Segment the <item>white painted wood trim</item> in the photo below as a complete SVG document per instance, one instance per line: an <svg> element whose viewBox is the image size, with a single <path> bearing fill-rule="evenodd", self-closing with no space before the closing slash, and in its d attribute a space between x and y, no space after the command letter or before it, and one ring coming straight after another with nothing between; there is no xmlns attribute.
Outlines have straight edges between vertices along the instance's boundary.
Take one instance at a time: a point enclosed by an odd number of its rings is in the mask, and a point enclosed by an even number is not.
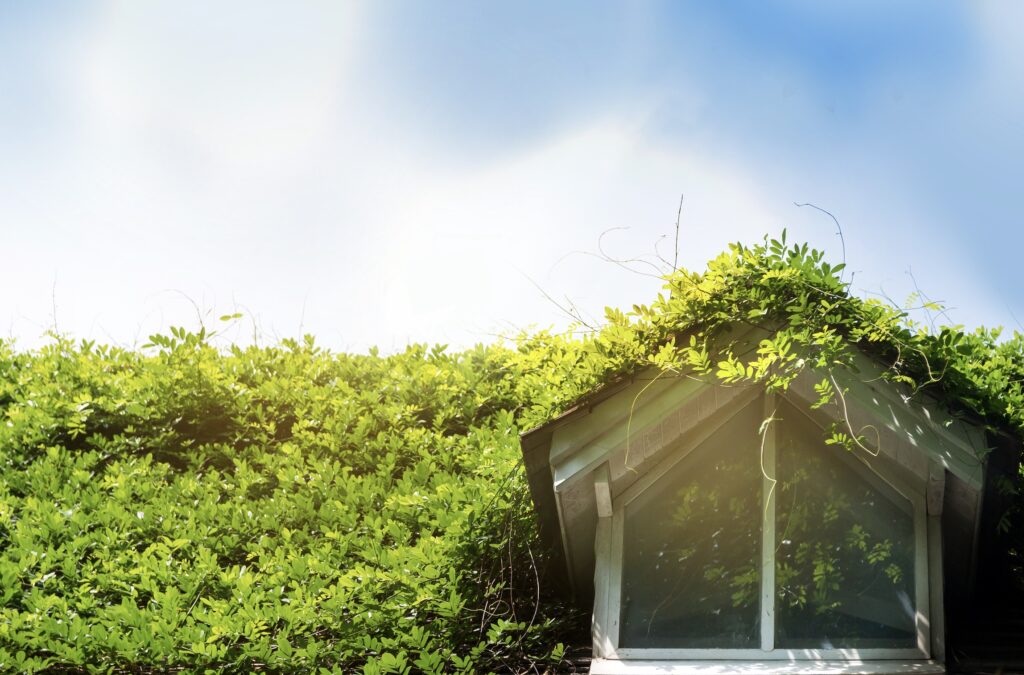
<svg viewBox="0 0 1024 675"><path fill-rule="evenodd" d="M604 518L611 517L613 512L610 484L609 470L607 462L594 471L594 484L596 507L596 511L599 518Z"/></svg>
<svg viewBox="0 0 1024 675"><path fill-rule="evenodd" d="M574 561L566 527L566 517L565 519L561 495L556 491L552 494L554 496L560 534L560 541L564 557L567 567L570 571L568 577L570 592L573 598L579 597L579 591L575 577L572 572L575 568Z"/></svg>
<svg viewBox="0 0 1024 675"><path fill-rule="evenodd" d="M595 535L595 576L594 581L595 587L594 610L592 617L592 634L593 652L594 656L605 656L612 653L613 649L608 636L608 629L610 617L609 608L609 587L610 577L609 562L612 552L612 519L608 517L598 518Z"/></svg>
<svg viewBox="0 0 1024 675"><path fill-rule="evenodd" d="M610 563L608 590L609 596L607 606L607 623L609 634L609 647L611 655L616 656L619 645L621 608L620 610L623 557L624 519L624 506L616 508L612 517L612 550L609 557Z"/></svg>
<svg viewBox="0 0 1024 675"><path fill-rule="evenodd" d="M947 672L943 665L934 661L856 661L768 662L747 662L740 667L728 661L709 660L685 662L649 660L618 660L596 659L591 663L590 674L595 675L722 675L740 673L752 675L831 675L848 674L871 675L901 675L905 674L934 675Z"/></svg>
<svg viewBox="0 0 1024 675"><path fill-rule="evenodd" d="M943 661L946 657L945 648L945 629L943 587L942 531L941 516L928 516L928 543L929 579L937 581L929 584L930 590L930 612L931 654L932 658Z"/></svg>
<svg viewBox="0 0 1024 675"><path fill-rule="evenodd" d="M796 649L778 648L770 652L765 652L759 649L678 649L632 648L616 648L615 658L624 659L691 660L772 661L872 660L922 659L926 657L917 648L877 648L817 649Z"/></svg>
<svg viewBox="0 0 1024 675"><path fill-rule="evenodd" d="M652 426L651 421L647 416L647 409L642 407L629 425L626 417L587 443L581 444L579 449L557 460L551 460L553 482L555 492L562 490L564 485L580 476L587 474L602 463L607 462L623 445L627 440L626 428L631 426L629 438L641 435ZM719 410L727 410L736 405L742 406L760 395L761 391L759 387L746 385L734 387L739 393L732 399L722 404ZM631 463L643 461L643 448L638 453L633 453ZM678 407L686 406L690 400L700 394L699 390L688 399L680 401ZM687 433L700 433L702 423ZM667 457L673 453L672 449L666 449L664 453Z"/></svg>
<svg viewBox="0 0 1024 675"><path fill-rule="evenodd" d="M635 427L640 428L653 419L657 419L666 409L683 404L706 387L713 386L712 382L705 382L677 375L663 375L659 369L653 367L633 376L634 380L630 385L609 398L596 404L588 413L554 430L549 458L553 464L564 464L574 454L598 441L612 429L622 425L633 410ZM635 416L643 408L642 417Z"/></svg>
<svg viewBox="0 0 1024 675"><path fill-rule="evenodd" d="M914 507L915 559L916 623L918 639L918 648L927 658L931 658L930 615L930 598L927 514L923 496L918 495L916 500L912 498Z"/></svg>
<svg viewBox="0 0 1024 675"><path fill-rule="evenodd" d="M603 609L607 634L600 637L601 659L609 662L658 663L675 667L675 662L684 661L683 668L704 662L743 661L743 672L748 672L747 662L763 661L780 670L748 671L782 673L845 672L883 673L887 670L799 670L822 663L830 663L829 669L881 662L895 665L902 659L918 669L890 671L931 673L945 670L930 670L931 645L929 568L930 563L926 500L922 490L914 490L898 478L881 474L868 464L859 468L910 501L914 524L915 550L915 595L917 648L774 649L774 583L768 586L762 580L762 603L770 595L771 609L766 622L764 604L762 608L762 649L660 649L620 647L620 612L623 560L625 507L718 430L752 401L737 399L730 414L682 446L612 501L610 548L608 555L607 583ZM770 525L764 524L762 536L762 565L768 565L771 578L774 582L775 551L774 532L774 494L768 502L769 479L763 476L763 503L771 509ZM765 441L765 468L774 479L776 469L774 425L770 423ZM776 409L771 395L765 394L763 406L766 418ZM735 665L730 671L678 671L683 672L735 672ZM599 524L610 519L600 517ZM772 644L767 652L764 644ZM786 670L790 665L798 670Z"/></svg>
<svg viewBox="0 0 1024 675"><path fill-rule="evenodd" d="M776 425L773 421L767 423L762 441L762 449L760 460L762 475L762 504L761 599L761 649L767 653L774 649L775 621L775 599L776 595L775 580L775 503L773 483L777 476L776 467ZM767 420L774 416L776 409L776 396L771 393L765 393L762 419Z"/></svg>
<svg viewBox="0 0 1024 675"><path fill-rule="evenodd" d="M724 660L740 662L756 661L785 662L843 660L857 661L864 660L920 660L924 658L921 652L914 648L828 649L791 649L779 648L767 653L759 649L662 649L640 648L618 648L613 658L624 659L684 660Z"/></svg>

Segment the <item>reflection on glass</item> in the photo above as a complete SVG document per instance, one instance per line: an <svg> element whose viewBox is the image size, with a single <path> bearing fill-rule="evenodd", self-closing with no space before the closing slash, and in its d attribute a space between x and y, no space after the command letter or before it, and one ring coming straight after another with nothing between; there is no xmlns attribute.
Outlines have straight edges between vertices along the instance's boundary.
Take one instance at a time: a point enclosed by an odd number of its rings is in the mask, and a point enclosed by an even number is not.
<svg viewBox="0 0 1024 675"><path fill-rule="evenodd" d="M784 403L777 412L782 418L777 431L776 579L776 648L891 648L916 646L914 594L914 543L912 506L845 449L824 444L824 433L796 409Z"/></svg>
<svg viewBox="0 0 1024 675"><path fill-rule="evenodd" d="M673 648L747 648L760 646L760 558L762 493L758 429L761 419L760 401L737 415L718 433L669 470L656 483L625 507L620 643L622 647Z"/></svg>

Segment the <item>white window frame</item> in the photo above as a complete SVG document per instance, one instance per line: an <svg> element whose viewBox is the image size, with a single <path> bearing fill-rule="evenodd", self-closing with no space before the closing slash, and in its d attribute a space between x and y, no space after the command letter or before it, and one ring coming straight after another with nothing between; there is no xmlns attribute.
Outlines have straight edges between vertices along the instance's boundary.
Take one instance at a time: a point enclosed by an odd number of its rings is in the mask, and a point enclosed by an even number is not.
<svg viewBox="0 0 1024 675"><path fill-rule="evenodd" d="M913 511L915 599L917 646L913 648L872 648L808 649L776 648L774 644L775 562L775 491L769 491L770 482L762 477L766 516L762 532L761 649L697 648L632 648L619 646L625 507L680 462L709 437L709 432L684 444L618 496L613 497L610 516L599 517L595 541L595 600L593 621L594 657L614 660L673 661L691 660L710 661L730 660L747 661L833 661L856 662L892 660L927 660L931 658L928 520L924 488L916 490L895 475L882 475L870 464L866 469L910 502ZM767 472L775 479L775 424L768 424L764 441L764 461ZM762 398L765 419L775 411L774 394L765 394ZM597 480L607 487L607 469L597 472ZM744 406L740 406L720 423L727 424ZM791 402L792 406L801 411L801 403ZM817 427L821 425L808 415Z"/></svg>

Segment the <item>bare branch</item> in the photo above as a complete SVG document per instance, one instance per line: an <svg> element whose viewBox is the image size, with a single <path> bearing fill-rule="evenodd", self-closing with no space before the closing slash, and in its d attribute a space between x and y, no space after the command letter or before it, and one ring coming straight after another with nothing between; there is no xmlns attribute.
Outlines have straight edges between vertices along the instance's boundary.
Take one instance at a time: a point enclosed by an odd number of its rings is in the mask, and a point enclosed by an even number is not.
<svg viewBox="0 0 1024 675"><path fill-rule="evenodd" d="M684 201L685 193L682 193L680 199L675 226L675 233L674 256L672 267L672 271L674 272L678 271L679 239L681 218L681 213Z"/></svg>
<svg viewBox="0 0 1024 675"><path fill-rule="evenodd" d="M674 267L673 263L665 258L659 251L658 246L664 239L667 239L668 235L660 235L654 244L655 255L659 261L663 263L668 269L672 269L674 272Z"/></svg>
<svg viewBox="0 0 1024 675"><path fill-rule="evenodd" d="M607 262L615 264L631 272L662 280L665 276L664 272L648 260L640 258L617 259L610 256L604 249L603 244L603 240L606 235L614 231L621 230L628 230L628 227L620 226L607 229L598 237L598 248L600 255L599 257ZM628 266L634 263L647 265L656 272L653 274L641 271Z"/></svg>
<svg viewBox="0 0 1024 675"><path fill-rule="evenodd" d="M844 268L840 274L840 281L842 281L846 263L846 253L845 240L841 226L836 216L827 210L820 207L812 203L800 203L794 202L794 205L798 207L811 207L825 214L831 218L837 227L837 233L841 241L842 253L842 261Z"/></svg>
<svg viewBox="0 0 1024 675"><path fill-rule="evenodd" d="M948 309L943 305L944 301L940 300L933 300L922 291L918 284L910 266L908 266L906 273L911 278L916 294L925 302L920 306L925 312L933 332L936 332L937 328L934 319L931 315L934 305L940 306L936 313L945 318L949 326L955 323L948 313Z"/></svg>
<svg viewBox="0 0 1024 675"><path fill-rule="evenodd" d="M1015 323L1020 329L1023 334L1024 332L1024 327L1021 323L1016 316L1013 311L1007 308L1008 312Z"/></svg>
<svg viewBox="0 0 1024 675"><path fill-rule="evenodd" d="M55 274L51 290L52 325L53 334L58 335L60 333L58 325L57 313L56 292L57 279Z"/></svg>
<svg viewBox="0 0 1024 675"><path fill-rule="evenodd" d="M549 294L535 281L531 277L520 270L520 274L525 278L550 302L573 321L595 331L599 330L585 321L579 313L575 313L570 309L564 306L556 300Z"/></svg>

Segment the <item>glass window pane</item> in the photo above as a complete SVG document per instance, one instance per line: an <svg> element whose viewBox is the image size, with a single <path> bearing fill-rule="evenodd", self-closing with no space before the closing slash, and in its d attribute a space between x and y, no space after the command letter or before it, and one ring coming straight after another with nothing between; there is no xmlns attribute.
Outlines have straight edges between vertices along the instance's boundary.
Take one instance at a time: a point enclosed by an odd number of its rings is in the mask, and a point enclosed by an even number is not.
<svg viewBox="0 0 1024 675"><path fill-rule="evenodd" d="M625 508L620 640L621 647L674 648L747 648L760 646L760 569L762 490L758 435L762 406L759 400L733 418L718 433L695 449Z"/></svg>
<svg viewBox="0 0 1024 675"><path fill-rule="evenodd" d="M916 647L913 510L909 501L894 491L848 450L824 444L825 433L798 410L784 403L777 414L782 417L777 430L776 581L776 648L909 648Z"/></svg>

